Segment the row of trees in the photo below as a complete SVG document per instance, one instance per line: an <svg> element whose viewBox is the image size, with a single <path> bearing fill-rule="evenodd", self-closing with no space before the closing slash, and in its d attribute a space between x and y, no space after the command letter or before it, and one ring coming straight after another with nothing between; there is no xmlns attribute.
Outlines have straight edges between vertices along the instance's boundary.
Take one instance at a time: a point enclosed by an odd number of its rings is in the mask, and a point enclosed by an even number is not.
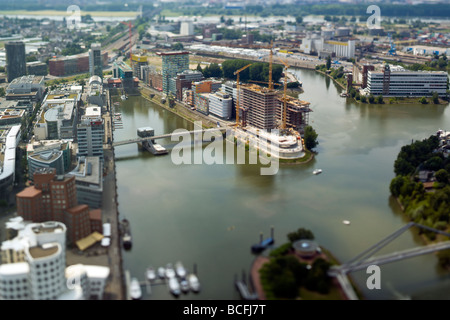
<svg viewBox="0 0 450 320"><path fill-rule="evenodd" d="M238 59L234 60L225 60L222 64L223 77L231 79L236 79L236 75L234 75L234 72L249 64L253 64L251 66L240 73L240 81L245 82L250 80L257 81L268 82L269 67L269 63L254 62L246 60ZM279 65L274 64L272 68L272 78L273 82L278 82L281 77L283 71L283 67Z"/></svg>

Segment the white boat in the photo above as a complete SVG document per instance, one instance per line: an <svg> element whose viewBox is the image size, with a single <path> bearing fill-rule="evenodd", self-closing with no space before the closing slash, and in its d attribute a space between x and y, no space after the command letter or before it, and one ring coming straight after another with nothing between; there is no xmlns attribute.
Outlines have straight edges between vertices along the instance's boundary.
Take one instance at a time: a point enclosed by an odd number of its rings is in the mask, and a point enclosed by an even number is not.
<svg viewBox="0 0 450 320"><path fill-rule="evenodd" d="M343 220L342 223L346 225L350 225L350 221L348 220Z"/></svg>
<svg viewBox="0 0 450 320"><path fill-rule="evenodd" d="M156 278L156 273L153 267L148 267L146 270L146 277L148 281L153 282Z"/></svg>
<svg viewBox="0 0 450 320"><path fill-rule="evenodd" d="M165 277L165 268L163 267L159 267L157 271L158 275L159 278L164 279Z"/></svg>
<svg viewBox="0 0 450 320"><path fill-rule="evenodd" d="M169 262L166 266L165 273L165 277L168 279L175 278L176 276L176 274L172 264L170 263Z"/></svg>
<svg viewBox="0 0 450 320"><path fill-rule="evenodd" d="M188 282L184 277L180 282L181 291L184 293L187 293L189 290L189 284Z"/></svg>
<svg viewBox="0 0 450 320"><path fill-rule="evenodd" d="M173 295L177 296L181 294L181 292L180 285L176 277L171 277L173 278L170 278L168 283L169 289L169 290Z"/></svg>
<svg viewBox="0 0 450 320"><path fill-rule="evenodd" d="M185 278L187 273L186 270L183 265L180 261L179 261L175 263L175 269L177 276L181 278Z"/></svg>
<svg viewBox="0 0 450 320"><path fill-rule="evenodd" d="M313 174L317 175L318 174L322 173L322 169L317 169L313 171Z"/></svg>
<svg viewBox="0 0 450 320"><path fill-rule="evenodd" d="M142 291L138 280L137 278L132 278L130 284L130 297L134 300L136 300L141 299L142 295Z"/></svg>
<svg viewBox="0 0 450 320"><path fill-rule="evenodd" d="M194 292L196 292L196 293L200 291L200 284L198 278L195 274L189 274L187 278L189 285L190 289Z"/></svg>

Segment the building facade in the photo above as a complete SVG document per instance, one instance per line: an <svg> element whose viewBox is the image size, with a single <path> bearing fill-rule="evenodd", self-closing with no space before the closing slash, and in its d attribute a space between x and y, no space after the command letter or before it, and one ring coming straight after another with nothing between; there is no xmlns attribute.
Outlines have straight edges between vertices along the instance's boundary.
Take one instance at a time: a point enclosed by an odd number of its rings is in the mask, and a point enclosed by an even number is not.
<svg viewBox="0 0 450 320"><path fill-rule="evenodd" d="M409 71L397 66L391 67L387 63L382 71L369 71L368 74L367 87L365 91L367 94L388 96L411 97L433 96L433 92L437 92L439 96L446 96L448 75L447 72L441 71Z"/></svg>
<svg viewBox="0 0 450 320"><path fill-rule="evenodd" d="M189 52L183 51L177 52L166 52L162 53L162 52L156 53L162 57L162 78L163 84L162 89L164 93L168 94L169 92L170 79L176 77L177 74L189 69Z"/></svg>
<svg viewBox="0 0 450 320"><path fill-rule="evenodd" d="M279 104L276 91L254 85L243 85L240 87L242 91L242 101L241 106L244 114L242 118L244 125L249 125L260 129L269 130L276 127L276 114Z"/></svg>
<svg viewBox="0 0 450 320"><path fill-rule="evenodd" d="M89 71L91 76L95 75L103 79L103 59L101 51L101 44L99 43L92 43L89 52Z"/></svg>
<svg viewBox="0 0 450 320"><path fill-rule="evenodd" d="M24 43L19 41L20 42L7 42L5 45L6 55L7 73L8 83L19 77L23 76L27 74L26 66L26 62L25 45Z"/></svg>
<svg viewBox="0 0 450 320"><path fill-rule="evenodd" d="M209 94L209 112L214 115L218 117L223 119L228 120L231 118L232 114L232 97L229 95L220 91L218 91L213 94Z"/></svg>
<svg viewBox="0 0 450 320"><path fill-rule="evenodd" d="M83 118L77 127L78 148L77 155L79 157L84 156L88 156L99 157L103 162L103 148L104 128L102 118L98 117L99 118Z"/></svg>

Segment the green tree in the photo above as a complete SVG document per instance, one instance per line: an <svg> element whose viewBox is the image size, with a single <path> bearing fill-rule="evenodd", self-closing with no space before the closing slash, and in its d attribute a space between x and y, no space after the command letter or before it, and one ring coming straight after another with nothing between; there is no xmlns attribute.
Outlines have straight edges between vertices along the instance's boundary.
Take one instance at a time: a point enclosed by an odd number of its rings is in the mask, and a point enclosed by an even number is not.
<svg viewBox="0 0 450 320"><path fill-rule="evenodd" d="M199 62L196 68L196 70L203 73L203 71Z"/></svg>
<svg viewBox="0 0 450 320"><path fill-rule="evenodd" d="M303 22L303 18L300 16L296 16L296 22L297 24L301 24Z"/></svg>
<svg viewBox="0 0 450 320"><path fill-rule="evenodd" d="M427 104L428 102L426 98L427 97L421 97L423 98L419 99L419 102L422 104Z"/></svg>
<svg viewBox="0 0 450 320"><path fill-rule="evenodd" d="M379 104L383 104L384 102L382 94L381 96L380 94L377 98L377 103Z"/></svg>
<svg viewBox="0 0 450 320"><path fill-rule="evenodd" d="M5 88L1 87L0 88L0 97L4 97L6 93Z"/></svg>
<svg viewBox="0 0 450 320"><path fill-rule="evenodd" d="M360 100L362 101L360 102L366 103L367 101L367 99L365 95L362 95Z"/></svg>
<svg viewBox="0 0 450 320"><path fill-rule="evenodd" d="M373 104L375 101L375 97L371 94L370 96L369 94L368 100L370 104Z"/></svg>
<svg viewBox="0 0 450 320"><path fill-rule="evenodd" d="M295 232L288 233L287 237L291 243L292 243L298 240L302 240L305 239L310 240L314 240L314 235L311 230L309 230L304 228L300 228Z"/></svg>
<svg viewBox="0 0 450 320"><path fill-rule="evenodd" d="M326 60L326 66L327 70L329 70L331 66L331 58L329 55Z"/></svg>
<svg viewBox="0 0 450 320"><path fill-rule="evenodd" d="M316 147L319 143L317 140L318 136L318 135L314 129L310 126L308 126L305 128L304 135L305 147L309 150L311 150Z"/></svg>
<svg viewBox="0 0 450 320"><path fill-rule="evenodd" d="M444 183L448 183L449 177L449 176L448 172L444 169L440 169L435 173L435 177L438 182Z"/></svg>
<svg viewBox="0 0 450 320"><path fill-rule="evenodd" d="M437 92L433 92L432 97L433 103L435 104L439 104L439 96Z"/></svg>
<svg viewBox="0 0 450 320"><path fill-rule="evenodd" d="M184 49L184 47L182 43L178 42L172 45L172 49L175 51L180 51Z"/></svg>

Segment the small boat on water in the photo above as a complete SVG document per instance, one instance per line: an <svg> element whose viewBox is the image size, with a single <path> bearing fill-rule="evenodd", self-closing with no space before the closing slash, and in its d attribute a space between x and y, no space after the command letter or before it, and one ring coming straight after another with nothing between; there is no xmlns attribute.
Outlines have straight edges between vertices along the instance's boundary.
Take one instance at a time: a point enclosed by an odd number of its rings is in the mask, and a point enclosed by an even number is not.
<svg viewBox="0 0 450 320"><path fill-rule="evenodd" d="M180 285L176 277L171 277L173 278L170 278L168 283L169 289L169 290L174 296L178 296L181 294L181 290Z"/></svg>
<svg viewBox="0 0 450 320"><path fill-rule="evenodd" d="M156 273L154 268L152 267L148 267L146 270L146 277L149 282L154 282L152 281L156 280Z"/></svg>
<svg viewBox="0 0 450 320"><path fill-rule="evenodd" d="M317 169L313 171L313 174L317 175L318 174L322 173L322 169Z"/></svg>
<svg viewBox="0 0 450 320"><path fill-rule="evenodd" d="M132 278L130 284L130 297L134 300L136 300L141 299L142 295L142 291L138 280L137 278Z"/></svg>
<svg viewBox="0 0 450 320"><path fill-rule="evenodd" d="M176 277L176 273L174 269L172 264L170 263L169 262L166 266L165 273L165 277L168 279L174 278Z"/></svg>
<svg viewBox="0 0 450 320"><path fill-rule="evenodd" d="M189 284L190 289L194 292L197 293L200 291L200 284L198 278L195 274L189 274L187 278L187 280Z"/></svg>
<svg viewBox="0 0 450 320"><path fill-rule="evenodd" d="M121 222L123 232L122 235L122 240L124 249L128 250L131 249L132 243L131 233L130 228L129 222L127 219L123 219Z"/></svg>
<svg viewBox="0 0 450 320"><path fill-rule="evenodd" d="M343 220L342 223L346 225L350 225L350 221L348 220Z"/></svg>
<svg viewBox="0 0 450 320"><path fill-rule="evenodd" d="M183 265L180 261L179 261L175 263L175 267L176 275L181 278L185 278L187 273L186 270Z"/></svg>
<svg viewBox="0 0 450 320"><path fill-rule="evenodd" d="M158 276L160 279L164 279L165 277L165 268L163 267L159 267L157 271Z"/></svg>
<svg viewBox="0 0 450 320"><path fill-rule="evenodd" d="M184 277L180 282L181 291L184 293L187 293L189 290L189 284L188 282Z"/></svg>

